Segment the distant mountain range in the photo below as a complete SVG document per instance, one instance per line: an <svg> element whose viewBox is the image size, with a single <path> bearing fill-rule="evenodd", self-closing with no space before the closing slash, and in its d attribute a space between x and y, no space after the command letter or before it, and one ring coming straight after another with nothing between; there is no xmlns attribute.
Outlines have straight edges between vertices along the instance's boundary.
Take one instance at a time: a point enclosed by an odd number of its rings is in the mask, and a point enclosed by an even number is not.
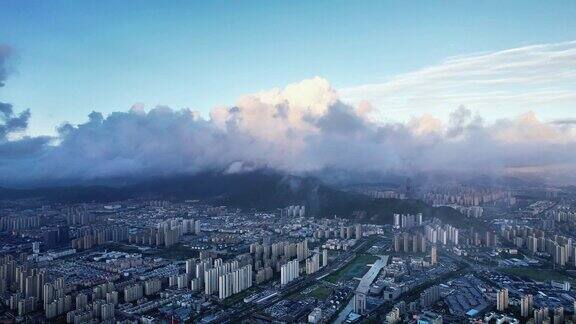
<svg viewBox="0 0 576 324"><path fill-rule="evenodd" d="M225 205L248 209L272 210L294 204L305 205L312 216L331 217L335 215L348 218L353 217L361 221L376 223L391 223L394 213L414 213L421 212L429 217L434 216L444 218L461 218L460 214L452 208L434 208L419 200L373 199L364 195L343 190L331 185L327 185L316 178L291 176L271 171L256 171L251 173L226 174L213 172L182 176L150 179L122 185L61 186L30 189L16 189L0 188L0 199L27 199L34 198L63 203L96 202L111 202L129 199L164 199L178 201L190 199L201 199L215 205Z"/></svg>

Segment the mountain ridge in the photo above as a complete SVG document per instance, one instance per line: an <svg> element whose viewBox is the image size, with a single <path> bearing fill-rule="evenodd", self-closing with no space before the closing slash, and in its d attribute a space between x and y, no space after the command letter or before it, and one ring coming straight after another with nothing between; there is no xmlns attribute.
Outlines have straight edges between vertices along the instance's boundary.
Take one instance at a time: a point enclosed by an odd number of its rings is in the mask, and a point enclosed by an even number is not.
<svg viewBox="0 0 576 324"><path fill-rule="evenodd" d="M445 209L432 207L419 200L411 199L406 200L392 199L373 199L365 195L343 190L326 184L316 178L287 175L267 170L243 173L227 174L213 172L175 177L152 178L126 185L110 186L103 185L47 187L28 189L16 189L0 188L0 199L42 199L54 202L79 203L84 202L111 202L129 199L163 199L177 201L200 199L214 205L224 205L246 209L272 210L294 204L306 206L310 215L318 217L334 217L354 218L360 221L385 224L391 222L394 213L414 213L421 212L433 217L438 217L448 214L452 217L457 217L459 213L452 209Z"/></svg>

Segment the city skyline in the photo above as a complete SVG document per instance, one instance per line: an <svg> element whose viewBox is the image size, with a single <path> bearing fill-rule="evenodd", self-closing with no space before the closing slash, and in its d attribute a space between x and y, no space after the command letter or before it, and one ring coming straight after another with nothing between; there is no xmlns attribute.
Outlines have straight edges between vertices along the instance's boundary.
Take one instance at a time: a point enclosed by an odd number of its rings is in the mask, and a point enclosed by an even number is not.
<svg viewBox="0 0 576 324"><path fill-rule="evenodd" d="M202 324L346 323L413 324L575 324L576 319L576 1L495 0L397 1L318 1L74 0L0 0L0 323L135 324L197 323Z"/></svg>

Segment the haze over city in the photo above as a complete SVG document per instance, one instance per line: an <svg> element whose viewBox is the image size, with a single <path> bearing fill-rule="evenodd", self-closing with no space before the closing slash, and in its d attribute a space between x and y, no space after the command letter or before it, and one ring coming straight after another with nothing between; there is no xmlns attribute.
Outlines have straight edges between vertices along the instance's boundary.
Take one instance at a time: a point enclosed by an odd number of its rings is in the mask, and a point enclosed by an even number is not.
<svg viewBox="0 0 576 324"><path fill-rule="evenodd" d="M576 75L576 1L179 1L0 0L0 323L403 323L426 324L459 323L574 323L576 319Z"/></svg>

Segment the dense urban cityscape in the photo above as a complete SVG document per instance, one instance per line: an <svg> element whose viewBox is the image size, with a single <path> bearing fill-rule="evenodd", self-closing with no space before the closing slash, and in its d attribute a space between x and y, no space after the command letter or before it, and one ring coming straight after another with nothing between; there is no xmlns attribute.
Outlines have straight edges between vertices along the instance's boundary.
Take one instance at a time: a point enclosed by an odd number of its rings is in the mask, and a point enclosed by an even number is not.
<svg viewBox="0 0 576 324"><path fill-rule="evenodd" d="M361 0L242 0L0 0L0 324L304 324L576 324L576 0Z"/></svg>
<svg viewBox="0 0 576 324"><path fill-rule="evenodd" d="M421 214L396 213L384 224L359 223L353 215L335 215L330 218L318 218L311 215L306 205L296 204L269 210L244 210L227 206L212 206L200 200L175 201L138 199L105 203L56 203L35 199L1 200L2 257L0 261L0 291L2 295L2 322L130 323L195 322L201 323L272 322L346 323L366 322L449 323L572 323L576 304L576 293L572 287L576 278L576 193L573 189L543 188L512 189L474 186L444 186L406 193L399 189L363 189L361 194L374 199L415 199L414 194L436 207L447 206L459 211L460 218L452 220ZM402 198L379 198L394 194Z"/></svg>

